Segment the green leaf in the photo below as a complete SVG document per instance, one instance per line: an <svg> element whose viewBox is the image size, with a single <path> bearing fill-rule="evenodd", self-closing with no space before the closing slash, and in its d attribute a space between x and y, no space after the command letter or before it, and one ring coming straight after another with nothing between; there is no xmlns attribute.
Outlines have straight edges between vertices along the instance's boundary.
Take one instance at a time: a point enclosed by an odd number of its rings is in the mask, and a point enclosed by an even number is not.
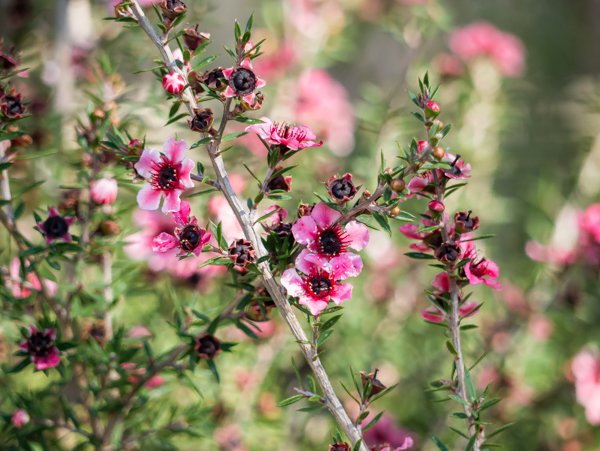
<svg viewBox="0 0 600 451"><path fill-rule="evenodd" d="M377 223L386 231L391 235L391 228L390 228L387 216L385 216L377 212L373 212L373 216Z"/></svg>
<svg viewBox="0 0 600 451"><path fill-rule="evenodd" d="M427 259L431 260L435 259L435 257L429 254L424 253L420 252L408 252L403 255L405 255L414 259Z"/></svg>
<svg viewBox="0 0 600 451"><path fill-rule="evenodd" d="M432 436L431 439L438 448L441 451L449 451L448 447L438 438L436 436Z"/></svg>
<svg viewBox="0 0 600 451"><path fill-rule="evenodd" d="M238 115L232 119L238 122L249 124L260 124L265 122L260 119L242 116Z"/></svg>
<svg viewBox="0 0 600 451"><path fill-rule="evenodd" d="M381 411L383 412L378 413L367 425L362 428L363 432L366 431L375 425L379 420L383 414L385 412Z"/></svg>
<svg viewBox="0 0 600 451"><path fill-rule="evenodd" d="M487 437L488 439L501 433L508 429L514 425L514 423L509 423L505 425L500 427L494 431L488 434Z"/></svg>
<svg viewBox="0 0 600 451"><path fill-rule="evenodd" d="M181 113L177 115L173 117L172 117L166 122L164 126L170 125L171 124L189 115L187 114L189 113Z"/></svg>
<svg viewBox="0 0 600 451"><path fill-rule="evenodd" d="M214 376L218 384L219 382L220 384L220 378L218 370L213 360L211 359L210 359L206 361L210 370Z"/></svg>
<svg viewBox="0 0 600 451"><path fill-rule="evenodd" d="M477 395L472 380L469 370L465 367L465 382L467 390L468 395L471 402L472 402L476 399Z"/></svg>
<svg viewBox="0 0 600 451"><path fill-rule="evenodd" d="M284 407L295 403L303 399L305 397L302 395L298 394L283 400L278 403L278 407Z"/></svg>
<svg viewBox="0 0 600 451"><path fill-rule="evenodd" d="M1 162L0 165L0 172L1 172L7 169L14 164L10 162Z"/></svg>
<svg viewBox="0 0 600 451"><path fill-rule="evenodd" d="M247 134L249 132L241 131L243 132L238 132L230 133L224 136L223 135L222 142L223 142L231 140L238 138Z"/></svg>

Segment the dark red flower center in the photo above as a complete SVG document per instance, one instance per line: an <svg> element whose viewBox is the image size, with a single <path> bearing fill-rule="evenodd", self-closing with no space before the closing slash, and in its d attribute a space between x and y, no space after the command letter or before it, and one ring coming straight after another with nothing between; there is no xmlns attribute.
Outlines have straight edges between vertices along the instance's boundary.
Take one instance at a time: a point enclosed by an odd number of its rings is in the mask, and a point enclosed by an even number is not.
<svg viewBox="0 0 600 451"><path fill-rule="evenodd" d="M321 297L327 296L330 292L332 288L332 283L330 279L324 275L318 274L319 275L314 275L310 277L308 281L310 289L314 295Z"/></svg>
<svg viewBox="0 0 600 451"><path fill-rule="evenodd" d="M460 248L456 244L452 243L443 243L438 249L436 253L436 257L441 260L449 262L455 262L459 258L460 254Z"/></svg>
<svg viewBox="0 0 600 451"><path fill-rule="evenodd" d="M244 95L252 92L256 87L256 83L257 81L256 76L251 70L244 68L237 68L233 73L231 77L231 85L239 95L240 94Z"/></svg>
<svg viewBox="0 0 600 451"><path fill-rule="evenodd" d="M339 226L333 227L321 231L317 238L318 253L328 256L337 256L346 251L346 236Z"/></svg>
<svg viewBox="0 0 600 451"><path fill-rule="evenodd" d="M472 260L470 267L471 271L475 276L479 277L483 277L486 273L488 265L487 259L483 258L476 262Z"/></svg>
<svg viewBox="0 0 600 451"><path fill-rule="evenodd" d="M201 235L200 231L198 227L193 225L186 225L179 235L180 244L183 249L187 251L193 251L198 245L200 243Z"/></svg>
<svg viewBox="0 0 600 451"><path fill-rule="evenodd" d="M331 182L330 187L331 193L334 198L339 200L343 200L351 197L355 194L356 190L352 182L344 178L339 178L341 179L336 179Z"/></svg>
<svg viewBox="0 0 600 451"><path fill-rule="evenodd" d="M23 114L24 110L23 106L19 99L16 97L8 95L5 99L7 107L6 108L6 112L7 116L15 116Z"/></svg>
<svg viewBox="0 0 600 451"><path fill-rule="evenodd" d="M198 354L202 357L213 358L220 349L220 345L219 341L210 335L206 335L198 339L196 345L196 350Z"/></svg>
<svg viewBox="0 0 600 451"><path fill-rule="evenodd" d="M152 180L152 184L156 187L163 190L171 190L175 188L178 183L178 167L172 164L165 155L161 155L161 163L154 163Z"/></svg>
<svg viewBox="0 0 600 451"><path fill-rule="evenodd" d="M446 172L450 172L452 175L456 176L460 176L464 173L463 172L461 168L457 163L458 163L462 155L458 155L454 158L456 159L451 163L451 168Z"/></svg>
<svg viewBox="0 0 600 451"><path fill-rule="evenodd" d="M65 219L62 217L57 215L55 216L50 216L44 221L43 226L43 230L46 235L51 238L59 238L63 236L68 232L69 226Z"/></svg>
<svg viewBox="0 0 600 451"><path fill-rule="evenodd" d="M29 353L34 356L39 357L47 357L54 346L53 340L46 334L40 331L36 332L32 333L27 342L28 348Z"/></svg>
<svg viewBox="0 0 600 451"><path fill-rule="evenodd" d="M473 218L471 218L471 211L467 211L469 212L462 212L458 213L456 217L456 221L461 223L462 227L467 231L469 231L473 230L475 226L475 222Z"/></svg>

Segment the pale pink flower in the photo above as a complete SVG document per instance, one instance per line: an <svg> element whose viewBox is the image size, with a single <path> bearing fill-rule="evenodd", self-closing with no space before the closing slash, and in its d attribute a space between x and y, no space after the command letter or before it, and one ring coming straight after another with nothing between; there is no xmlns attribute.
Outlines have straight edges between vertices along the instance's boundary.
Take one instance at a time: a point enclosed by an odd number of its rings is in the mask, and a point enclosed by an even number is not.
<svg viewBox="0 0 600 451"><path fill-rule="evenodd" d="M313 315L317 316L326 309L329 301L333 301L336 305L340 305L346 300L350 299L352 294L352 284L339 282L349 277L350 272L346 259L342 257L338 257L328 260L310 252L304 249L295 261L296 269L287 269L281 277L281 283L287 291L288 295L299 298L299 304L306 306ZM298 274L297 269L301 271L302 275Z"/></svg>
<svg viewBox="0 0 600 451"><path fill-rule="evenodd" d="M144 149L140 159L134 166L139 175L144 178L147 182L138 193L137 198L139 207L146 210L156 210L163 195L165 200L161 211L166 212L178 211L180 207L180 196L186 189L195 186L190 177L191 172L194 167L194 162L189 159L185 159L184 155L188 148L185 141L172 138L165 143L163 154L153 149Z"/></svg>
<svg viewBox="0 0 600 451"><path fill-rule="evenodd" d="M572 264L576 258L576 253L572 250L559 248L549 245L550 246L545 246L538 242L534 241L528 241L525 246L525 254L531 259L535 261L562 266Z"/></svg>
<svg viewBox="0 0 600 451"><path fill-rule="evenodd" d="M264 53L261 57L256 59L254 64L257 72L267 80L273 80L284 74L297 60L297 55L290 42L285 42L273 51L269 51L268 49L264 49Z"/></svg>
<svg viewBox="0 0 600 451"><path fill-rule="evenodd" d="M354 111L345 88L325 71L321 69L311 69L303 72L299 78L296 90L297 94L294 107L296 122L307 124L318 135L326 140L329 147L333 153L339 156L346 156L352 152L354 145L354 134L355 120Z"/></svg>
<svg viewBox="0 0 600 451"><path fill-rule="evenodd" d="M117 197L118 189L118 185L116 180L111 178L102 178L97 180L93 180L90 184L90 195L92 200L97 204L103 205L108 204L114 203Z"/></svg>
<svg viewBox="0 0 600 451"><path fill-rule="evenodd" d="M600 360L597 355L588 350L584 350L575 356L572 362L571 367L575 381L576 397L578 402L584 407L587 421L592 425L600 425Z"/></svg>
<svg viewBox="0 0 600 451"><path fill-rule="evenodd" d="M11 418L11 422L15 428L21 428L23 427L30 422L30 417L26 411L22 409L17 409L13 414Z"/></svg>
<svg viewBox="0 0 600 451"><path fill-rule="evenodd" d="M547 341L552 334L553 330L553 323L545 316L541 314L535 314L530 317L528 325L528 330L531 335L534 339L542 342Z"/></svg>
<svg viewBox="0 0 600 451"><path fill-rule="evenodd" d="M25 298L31 295L32 291L39 292L42 290L42 286L38 277L32 272L27 272L26 278L26 282L23 282L20 271L21 271L21 264L18 258L13 258L9 267L9 274L10 278L6 281L7 288L10 289L13 296L20 299ZM57 290L57 286L55 282L48 280L42 280L46 290L50 296L54 296Z"/></svg>
<svg viewBox="0 0 600 451"><path fill-rule="evenodd" d="M255 133L267 143L273 146L280 146L285 149L282 152L283 155L287 150L295 151L307 148L322 146L322 141L316 142L316 136L310 128L302 125L294 126L284 123L273 122L267 117L261 117L263 123L252 125L246 128L247 132Z"/></svg>
<svg viewBox="0 0 600 451"><path fill-rule="evenodd" d="M525 52L523 44L516 36L501 31L492 25L486 22L477 22L454 31L450 37L450 47L455 54L465 61L469 61L481 56L489 57L494 63L503 75L511 77L518 76L523 72L525 64Z"/></svg>

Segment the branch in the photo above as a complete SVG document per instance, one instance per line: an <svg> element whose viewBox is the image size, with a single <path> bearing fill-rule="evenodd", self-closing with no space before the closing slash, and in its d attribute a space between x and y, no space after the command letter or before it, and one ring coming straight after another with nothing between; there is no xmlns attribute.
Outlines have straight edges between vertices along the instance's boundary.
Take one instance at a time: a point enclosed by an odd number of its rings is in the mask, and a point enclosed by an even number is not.
<svg viewBox="0 0 600 451"><path fill-rule="evenodd" d="M306 335L287 298L283 289L275 279L267 262L264 261L258 264L263 282L292 333L323 392L326 405L340 427L344 432L353 445L360 441L360 451L368 451L367 447L362 441L361 432L355 427L338 398L322 363L309 344ZM251 218L240 202L231 186L219 149L223 133L227 124L231 102L231 98L224 103L224 112L217 136L207 146L207 151L216 175L219 186L224 196L242 228L246 239L252 243L257 255L257 261L268 254L257 232L252 227ZM178 73L183 76L187 86L187 74L178 67L169 46L162 41L145 15L137 0L131 0L132 11L139 24L159 50L164 62L170 70ZM189 85L180 95L191 117L195 116L193 111L197 104Z"/></svg>

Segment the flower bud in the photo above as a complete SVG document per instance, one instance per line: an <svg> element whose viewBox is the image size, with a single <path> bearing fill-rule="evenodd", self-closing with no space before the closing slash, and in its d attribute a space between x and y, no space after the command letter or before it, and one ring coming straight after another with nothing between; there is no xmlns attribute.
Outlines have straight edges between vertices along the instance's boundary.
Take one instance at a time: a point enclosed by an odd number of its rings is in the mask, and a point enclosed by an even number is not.
<svg viewBox="0 0 600 451"><path fill-rule="evenodd" d="M374 396L381 392L387 388L381 381L377 379L378 370L376 369L375 371L367 374L360 370L360 374L362 386L364 388L369 384L371 385L370 396Z"/></svg>
<svg viewBox="0 0 600 451"><path fill-rule="evenodd" d="M97 180L92 181L90 185L90 196L93 201L97 204L106 205L114 203L117 197L118 192L118 188L117 181L111 178L102 178Z"/></svg>
<svg viewBox="0 0 600 451"><path fill-rule="evenodd" d="M443 159L445 155L445 151L443 147L439 146L436 146L433 151L432 153L434 157L438 160L442 160Z"/></svg>
<svg viewBox="0 0 600 451"><path fill-rule="evenodd" d="M209 132L213 123L214 119L212 110L209 108L205 108L201 109L197 108L194 111L194 116L192 120L187 122L192 130L198 132Z"/></svg>
<svg viewBox="0 0 600 451"><path fill-rule="evenodd" d="M422 153L429 145L428 141L423 140L419 140L417 144L417 153Z"/></svg>
<svg viewBox="0 0 600 451"><path fill-rule="evenodd" d="M428 205L429 210L433 212L442 213L445 209L445 207L443 203L435 199L431 201L430 201Z"/></svg>
<svg viewBox="0 0 600 451"><path fill-rule="evenodd" d="M208 33L198 32L198 24L193 28L188 28L184 29L183 34L183 38L186 45L190 52L194 52L197 48L206 42L210 41L210 34Z"/></svg>
<svg viewBox="0 0 600 451"><path fill-rule="evenodd" d="M30 422L30 418L28 414L25 410L21 409L17 409L13 414L11 418L11 423L12 423L14 427L19 429L23 427Z"/></svg>
<svg viewBox="0 0 600 451"><path fill-rule="evenodd" d="M218 355L221 351L221 344L219 340L215 337L211 335L207 334L200 334L195 340L194 349L197 355L201 359L212 359Z"/></svg>
<svg viewBox="0 0 600 451"><path fill-rule="evenodd" d="M456 232L460 234L467 233L471 232L479 228L479 218L476 216L471 217L472 211L462 211L456 213L454 218L455 222L455 228Z"/></svg>
<svg viewBox="0 0 600 451"><path fill-rule="evenodd" d="M98 227L95 233L101 236L107 237L110 236L115 236L119 234L120 230L118 223L112 220L106 220L99 223Z"/></svg>
<svg viewBox="0 0 600 451"><path fill-rule="evenodd" d="M403 179L399 178L392 180L390 184L391 189L395 192L399 193L405 190L406 186L406 184Z"/></svg>
<svg viewBox="0 0 600 451"><path fill-rule="evenodd" d="M401 212L401 211L400 207L396 206L389 211L389 215L392 216L398 216Z"/></svg>
<svg viewBox="0 0 600 451"><path fill-rule="evenodd" d="M165 91L171 94L176 95L182 92L185 86L185 81L182 75L175 72L165 74L162 80L162 85Z"/></svg>
<svg viewBox="0 0 600 451"><path fill-rule="evenodd" d="M430 101L425 102L425 115L430 118L438 115L440 111L440 108L438 103L432 100L428 100Z"/></svg>
<svg viewBox="0 0 600 451"><path fill-rule="evenodd" d="M158 4L162 10L165 17L171 20L175 19L178 16L186 12L186 6L184 2L180 0L163 0Z"/></svg>

